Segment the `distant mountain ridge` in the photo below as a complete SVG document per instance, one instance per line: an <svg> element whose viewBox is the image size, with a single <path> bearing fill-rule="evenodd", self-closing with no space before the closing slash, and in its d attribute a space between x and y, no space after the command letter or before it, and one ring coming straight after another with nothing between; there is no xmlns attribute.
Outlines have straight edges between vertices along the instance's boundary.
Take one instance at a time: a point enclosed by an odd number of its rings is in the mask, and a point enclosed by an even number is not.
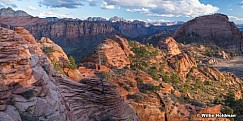
<svg viewBox="0 0 243 121"><path fill-rule="evenodd" d="M238 24L237 26L242 32L243 30L243 24Z"/></svg>
<svg viewBox="0 0 243 121"><path fill-rule="evenodd" d="M12 8L8 7L9 8L4 8L0 9L0 16L3 17L15 17L22 16L20 17L27 16L31 16L29 14L24 11L20 10L14 11Z"/></svg>
<svg viewBox="0 0 243 121"><path fill-rule="evenodd" d="M221 14L212 14L214 15L209 15L198 17L187 22L177 29L175 33L174 32L174 37L178 40L180 40L184 42L189 40L193 37L197 37L208 40L222 48L231 53L242 53L243 47L243 32L241 32L234 22L229 21L229 19L227 15Z"/></svg>
<svg viewBox="0 0 243 121"><path fill-rule="evenodd" d="M152 25L148 26L144 21L135 20L132 22L115 16L108 21L104 21L104 19L99 17L93 18L89 18L88 20L84 20L68 18L60 18L52 17L42 18L30 16L23 14L19 14L19 16L13 16L12 14L7 17L0 16L0 25L7 28L12 28L20 26L30 31L38 41L42 37L46 37L52 39L56 43L61 46L68 55L72 55L75 57L82 57L86 54L90 52L93 48L99 44L106 38L113 37L111 36L118 35L124 37L128 39L142 41L142 38L152 35L171 28L175 31L177 27L165 26L156 26ZM14 11L9 8L8 7L9 11ZM75 58L79 60L82 58Z"/></svg>

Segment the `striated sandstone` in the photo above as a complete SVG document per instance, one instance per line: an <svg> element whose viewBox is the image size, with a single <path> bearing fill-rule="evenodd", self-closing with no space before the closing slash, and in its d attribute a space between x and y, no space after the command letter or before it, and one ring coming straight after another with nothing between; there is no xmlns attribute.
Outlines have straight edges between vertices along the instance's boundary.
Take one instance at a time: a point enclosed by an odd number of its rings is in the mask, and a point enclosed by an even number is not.
<svg viewBox="0 0 243 121"><path fill-rule="evenodd" d="M192 35L190 36L197 35L201 37L201 38L205 38L211 40L217 45L223 48L228 52L238 52L236 53L242 52L242 44L243 46L242 37L242 32L238 29L234 23L229 21L229 19L226 15L220 14L212 14L214 15L209 15L198 17L194 18L196 19L191 20L184 24L179 28L177 30L174 34L175 39L176 38L179 38L186 35Z"/></svg>
<svg viewBox="0 0 243 121"><path fill-rule="evenodd" d="M183 79L185 79L187 75L193 67L197 67L197 65L194 58L185 53L181 53L181 54L176 55L168 59L167 61L170 67L174 69Z"/></svg>
<svg viewBox="0 0 243 121"><path fill-rule="evenodd" d="M97 64L99 64L99 57L100 59L101 64L109 67L113 67L113 66L118 68L122 68L130 64L129 55L132 54L132 51L131 51L127 40L123 38L118 37L120 36L115 36L114 39L107 39L103 41L91 55L86 57L81 63L86 62L91 62Z"/></svg>
<svg viewBox="0 0 243 121"><path fill-rule="evenodd" d="M139 120L133 107L123 100L115 89L114 85L107 82L101 83L101 80L96 78L83 80L78 83L65 78L61 75L54 71L48 59L41 50L38 44L29 42L28 38L27 40L22 35L8 29L0 28L1 45L0 56L0 90L1 100L0 105L1 109L0 114L0 119L11 121L19 121L28 119L35 120L60 121L83 121L104 120L108 118L111 118L115 120L124 120L135 121Z"/></svg>
<svg viewBox="0 0 243 121"><path fill-rule="evenodd" d="M158 43L158 47L161 49L164 49L168 52L169 56L172 56L180 54L181 52L176 41L171 37L166 38L165 40L161 41Z"/></svg>

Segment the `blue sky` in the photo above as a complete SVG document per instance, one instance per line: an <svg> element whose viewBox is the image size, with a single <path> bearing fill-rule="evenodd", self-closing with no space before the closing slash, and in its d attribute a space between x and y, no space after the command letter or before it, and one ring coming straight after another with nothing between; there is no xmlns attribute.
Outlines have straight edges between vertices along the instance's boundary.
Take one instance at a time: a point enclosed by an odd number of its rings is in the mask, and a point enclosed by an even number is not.
<svg viewBox="0 0 243 121"><path fill-rule="evenodd" d="M186 21L198 16L211 14L216 13L222 13L228 15L231 21L233 21L238 24L243 24L243 0L0 0L0 7L11 7L15 10L23 10L32 15L32 16L47 17L54 16L62 18L67 17L74 18L85 19L90 16L102 17L109 18L115 16L123 17L123 18L132 20L137 19L151 22L152 21Z"/></svg>

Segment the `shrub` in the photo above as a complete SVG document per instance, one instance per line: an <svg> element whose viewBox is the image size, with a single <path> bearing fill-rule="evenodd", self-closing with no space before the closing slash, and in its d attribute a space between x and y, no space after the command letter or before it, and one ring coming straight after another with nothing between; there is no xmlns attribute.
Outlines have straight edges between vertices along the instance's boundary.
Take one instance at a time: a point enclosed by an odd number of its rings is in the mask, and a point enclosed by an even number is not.
<svg viewBox="0 0 243 121"><path fill-rule="evenodd" d="M221 109L221 113L226 114L233 114L233 109L231 107L227 106L223 106Z"/></svg>
<svg viewBox="0 0 243 121"><path fill-rule="evenodd" d="M154 80L159 80L158 69L155 67L151 67L148 72Z"/></svg>
<svg viewBox="0 0 243 121"><path fill-rule="evenodd" d="M171 78L171 81L173 85L177 85L180 81L180 80L179 76L173 73L172 74L170 78Z"/></svg>
<svg viewBox="0 0 243 121"><path fill-rule="evenodd" d="M111 73L103 71L102 70L99 74L99 77L107 81L111 81L112 76Z"/></svg>
<svg viewBox="0 0 243 121"><path fill-rule="evenodd" d="M223 106L221 109L221 113L224 114L233 114L233 112L234 112L232 108L228 106ZM234 119L232 118L228 118L231 120L229 121L234 121Z"/></svg>
<svg viewBox="0 0 243 121"><path fill-rule="evenodd" d="M54 48L52 47L44 47L43 50L43 52L47 54L49 57L49 53L50 54L54 52Z"/></svg>
<svg viewBox="0 0 243 121"><path fill-rule="evenodd" d="M54 70L60 73L62 70L59 64L53 60L52 59L52 63Z"/></svg>
<svg viewBox="0 0 243 121"><path fill-rule="evenodd" d="M139 77L135 79L137 80L136 81L139 83L143 83L145 81L141 78Z"/></svg>
<svg viewBox="0 0 243 121"><path fill-rule="evenodd" d="M78 68L77 63L76 65L75 59L71 56L70 55L69 60L66 66L68 69L67 73L66 71L67 76L70 70L70 69L74 69L73 70Z"/></svg>
<svg viewBox="0 0 243 121"><path fill-rule="evenodd" d="M126 96L129 98L127 99L132 99L136 102L139 102L144 100L144 96L140 94L133 94L135 95L130 95Z"/></svg>
<svg viewBox="0 0 243 121"><path fill-rule="evenodd" d="M124 89L129 92L131 91L131 88L127 86L125 86Z"/></svg>
<svg viewBox="0 0 243 121"><path fill-rule="evenodd" d="M148 91L156 92L157 91L161 90L161 87L159 86L155 86L151 84L139 84L138 87L140 91L144 93Z"/></svg>
<svg viewBox="0 0 243 121"><path fill-rule="evenodd" d="M69 57L69 61L67 65L67 68L72 69L77 69L78 67L76 63L74 58L71 56Z"/></svg>

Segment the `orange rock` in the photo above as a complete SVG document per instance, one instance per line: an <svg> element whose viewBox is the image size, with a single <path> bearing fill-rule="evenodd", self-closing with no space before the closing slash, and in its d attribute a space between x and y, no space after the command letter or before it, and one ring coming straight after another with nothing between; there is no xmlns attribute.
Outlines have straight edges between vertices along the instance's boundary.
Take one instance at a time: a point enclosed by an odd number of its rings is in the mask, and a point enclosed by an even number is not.
<svg viewBox="0 0 243 121"><path fill-rule="evenodd" d="M101 64L110 67L116 67L120 69L130 64L129 55L130 54L132 54L132 50L131 52L128 43L126 39L115 36L115 38L113 39L108 39L104 40L104 42L98 46L94 52L90 55L85 58L85 59L81 61L81 63L88 62L90 62L98 64L99 62L99 57L100 59Z"/></svg>
<svg viewBox="0 0 243 121"><path fill-rule="evenodd" d="M158 43L158 47L161 49L163 49L167 50L169 55L172 56L180 54L181 52L176 41L171 37L166 38L165 40L161 41Z"/></svg>

